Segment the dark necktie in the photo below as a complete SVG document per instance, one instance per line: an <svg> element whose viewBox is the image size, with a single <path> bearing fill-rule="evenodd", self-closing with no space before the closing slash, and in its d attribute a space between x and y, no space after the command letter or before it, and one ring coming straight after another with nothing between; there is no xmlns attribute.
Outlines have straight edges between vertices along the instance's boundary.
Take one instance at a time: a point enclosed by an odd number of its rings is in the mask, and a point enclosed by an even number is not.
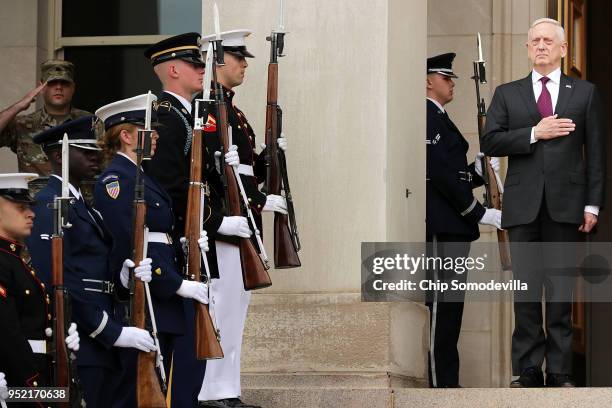
<svg viewBox="0 0 612 408"><path fill-rule="evenodd" d="M539 79L542 83L542 91L539 97L537 102L538 110L542 118L548 117L553 115L552 96L546 86L546 84L551 79L547 77L543 77Z"/></svg>

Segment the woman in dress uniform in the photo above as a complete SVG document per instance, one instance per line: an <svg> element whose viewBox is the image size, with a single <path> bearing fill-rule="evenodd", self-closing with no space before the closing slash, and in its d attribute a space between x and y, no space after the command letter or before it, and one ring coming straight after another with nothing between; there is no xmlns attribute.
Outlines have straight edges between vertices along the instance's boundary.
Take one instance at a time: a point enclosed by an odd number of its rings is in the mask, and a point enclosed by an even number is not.
<svg viewBox="0 0 612 408"><path fill-rule="evenodd" d="M99 178L94 191L94 204L108 222L108 226L117 242L117 259L124 259L132 257L132 230L133 202L137 170L136 165L136 150L138 139L138 129L143 128L147 106L147 95L145 94L108 104L97 110L96 115L104 121L105 133L101 143L104 155L110 162ZM148 237L147 256L152 259L152 279L150 287L165 371L169 374L176 336L182 335L185 330L185 319L182 298L190 298L205 304L208 303L208 289L206 283L184 280L177 263L177 252L179 245L171 239L174 221L171 199L164 189L143 172L144 192L147 207L145 223L149 229ZM122 358L129 362L121 380L129 389L125 393L127 401L135 398L135 368L137 352L127 353ZM204 231L198 243L203 251L208 250L206 233ZM155 151L158 135L154 132L151 138L151 156ZM154 122L157 116L153 110L152 115Z"/></svg>

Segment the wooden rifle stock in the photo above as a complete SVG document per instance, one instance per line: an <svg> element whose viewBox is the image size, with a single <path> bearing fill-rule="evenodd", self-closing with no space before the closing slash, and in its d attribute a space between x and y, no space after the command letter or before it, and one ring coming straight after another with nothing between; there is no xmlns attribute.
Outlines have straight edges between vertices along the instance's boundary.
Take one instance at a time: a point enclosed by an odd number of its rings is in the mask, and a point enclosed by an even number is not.
<svg viewBox="0 0 612 408"><path fill-rule="evenodd" d="M491 208L502 210L502 195L500 191L496 175L491 165L490 157L486 156L483 159L483 178L485 181L485 191L486 205ZM508 232L504 230L497 229L498 245L499 249L501 266L504 271L511 269L511 262ZM485 114L478 114L478 125L479 135L482 134L485 124Z"/></svg>
<svg viewBox="0 0 612 408"><path fill-rule="evenodd" d="M160 407L166 407L166 400L161 388L157 374L155 370L156 362L156 356L155 352L149 352L147 353L140 351L137 358L137 405L139 408ZM133 260L136 265L139 265L143 258L145 239L146 202L142 199L134 199L134 208L133 251ZM132 324L136 327L147 330L146 325L146 299L144 283L139 279L134 278L134 291L131 308L132 314Z"/></svg>
<svg viewBox="0 0 612 408"><path fill-rule="evenodd" d="M267 149L266 161L267 169L266 185L267 189L266 193L269 194L281 195L282 183L281 170L279 164L279 153L277 143L280 131L280 114L277 102L278 94L278 62L270 62L268 66L268 74L266 120L266 128L265 141ZM301 263L298 254L298 249L294 240L292 232L289 227L289 215L274 212L274 262L276 268L287 268L300 267ZM290 194L286 194L286 199L289 203L291 199Z"/></svg>
<svg viewBox="0 0 612 408"><path fill-rule="evenodd" d="M66 313L65 309L66 295L63 279L63 239L59 234L55 234L51 239L52 255L52 281L54 288L54 325L53 329L54 339L54 360L53 369L54 381L53 386L58 387L69 387L71 382L70 379L70 364L67 346L65 341L66 337ZM65 402L58 405L62 407L69 407L71 403Z"/></svg>
<svg viewBox="0 0 612 408"><path fill-rule="evenodd" d="M246 291L268 287L272 284L270 277L252 241L248 238L239 238L240 255L244 287ZM227 198L230 216L243 216L241 207L240 194L233 167L224 162L224 173L227 184ZM227 153L230 146L229 141L227 108L223 98L223 93L217 90L217 103L219 119L217 125L220 130L221 143L224 150L224 154Z"/></svg>
<svg viewBox="0 0 612 408"><path fill-rule="evenodd" d="M190 182L188 190L188 197L185 226L185 235L188 244L187 263L188 278L197 282L201 282L201 253L198 243L202 226L199 223L201 210L201 204L202 184L201 180L202 168L202 131L194 128L191 149L190 176ZM214 359L223 358L223 352L218 337L218 333L214 327L207 305L194 300L195 314L195 342L196 358L201 359Z"/></svg>

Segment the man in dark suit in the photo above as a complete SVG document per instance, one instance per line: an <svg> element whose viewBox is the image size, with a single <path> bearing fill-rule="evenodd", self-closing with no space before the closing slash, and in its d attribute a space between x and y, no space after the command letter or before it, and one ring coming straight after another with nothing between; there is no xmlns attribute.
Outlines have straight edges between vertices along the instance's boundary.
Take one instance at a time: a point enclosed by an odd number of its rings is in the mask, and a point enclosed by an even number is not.
<svg viewBox="0 0 612 408"><path fill-rule="evenodd" d="M496 90L487 115L486 128L481 140L482 151L489 155L508 156L509 164L504 190L502 226L509 231L514 277L528 284L528 291L514 293L515 327L512 340L512 356L513 374L520 377L511 383L511 387L535 387L545 385L541 368L546 357L546 386L573 386L571 345L572 341L571 308L572 278L541 269L561 256L568 256L572 251L554 252L533 242L579 242L594 228L604 197L605 151L599 98L595 86L589 82L569 77L561 73L561 60L567 53L564 30L558 21L539 18L529 29L527 47L533 70L526 78L499 86ZM546 335L543 329L542 294L544 288L546 304ZM573 266L574 260L570 259L564 264Z"/></svg>
<svg viewBox="0 0 612 408"><path fill-rule="evenodd" d="M483 184L480 153L473 164L468 165L467 156L469 144L449 117L444 106L453 100L454 78L458 78L451 69L455 53L446 53L428 59L426 84L427 104L427 182L426 219L428 256L444 258L448 257L459 258L469 255L470 242L479 238L479 224L491 225L500 228L501 212L495 209L486 209L474 197L472 189ZM443 388L458 387L459 357L457 347L462 321L464 291L454 291L450 294L433 291L428 294L427 304L430 309L431 332L430 336L429 371L430 386ZM453 280L466 281L467 273L457 272L453 269L436 268L427 271L429 280L449 282ZM492 157L491 164L495 171L499 171L499 160Z"/></svg>

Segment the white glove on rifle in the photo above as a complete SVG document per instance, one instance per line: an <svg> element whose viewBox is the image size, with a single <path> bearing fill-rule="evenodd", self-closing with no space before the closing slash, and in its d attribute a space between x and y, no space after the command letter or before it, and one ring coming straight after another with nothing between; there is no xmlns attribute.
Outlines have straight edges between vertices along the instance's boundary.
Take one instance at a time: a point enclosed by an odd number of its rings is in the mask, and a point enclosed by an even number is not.
<svg viewBox="0 0 612 408"><path fill-rule="evenodd" d="M9 398L8 397L8 391L7 382L5 378L5 374L2 372L0 372L0 401L4 401Z"/></svg>
<svg viewBox="0 0 612 408"><path fill-rule="evenodd" d="M72 322L68 329L68 336L66 336L65 341L67 345L67 348L73 351L78 351L80 347L80 339L76 323ZM45 335L49 338L53 336L53 330L49 327L45 329Z"/></svg>
<svg viewBox="0 0 612 408"><path fill-rule="evenodd" d="M240 164L238 152L237 151L238 147L235 145L231 145L228 150L228 151L225 155L225 163L231 166L236 166Z"/></svg>
<svg viewBox="0 0 612 408"><path fill-rule="evenodd" d="M502 211L495 209L486 209L485 213L479 222L479 224L495 226L497 229L501 229L501 225Z"/></svg>
<svg viewBox="0 0 612 408"><path fill-rule="evenodd" d="M121 332L114 345L115 347L134 348L146 352L157 350L153 339L148 331L135 327L123 327Z"/></svg>
<svg viewBox="0 0 612 408"><path fill-rule="evenodd" d="M283 133L282 131L279 138L277 138L277 145L284 153L287 149L287 140L285 137L284 131ZM266 148L266 144L265 143L261 143L260 146L262 150Z"/></svg>
<svg viewBox="0 0 612 408"><path fill-rule="evenodd" d="M209 304L208 293L208 288L207 284L200 282L184 280L176 293L180 296L184 298L188 298L193 299L203 304Z"/></svg>
<svg viewBox="0 0 612 408"><path fill-rule="evenodd" d="M476 156L474 161L475 171L480 177L483 177L482 163L482 159L485 155L481 152L479 152ZM490 160L491 166L495 173L498 174L501 166L500 165L500 159L497 157L490 157Z"/></svg>
<svg viewBox="0 0 612 408"><path fill-rule="evenodd" d="M203 229L200 233L200 239L198 240L198 244L200 248L201 252L205 252L209 251L208 239L206 230L205 232Z"/></svg>
<svg viewBox="0 0 612 408"><path fill-rule="evenodd" d="M144 282L150 282L152 278L152 269L151 265L152 261L151 258L144 258L134 270L135 277L139 279ZM126 259L123 264L120 274L120 280L123 287L128 288L129 284L129 278L130 268L134 268L135 264L132 260Z"/></svg>
<svg viewBox="0 0 612 408"><path fill-rule="evenodd" d="M273 211L278 212L282 214L288 214L287 209L286 199L279 195L269 194L266 198L266 202L262 210L263 211Z"/></svg>
<svg viewBox="0 0 612 408"><path fill-rule="evenodd" d="M236 236L244 238L248 238L253 234L250 228L246 217L238 216L227 216L222 218L223 219L218 231L219 234L230 236Z"/></svg>

